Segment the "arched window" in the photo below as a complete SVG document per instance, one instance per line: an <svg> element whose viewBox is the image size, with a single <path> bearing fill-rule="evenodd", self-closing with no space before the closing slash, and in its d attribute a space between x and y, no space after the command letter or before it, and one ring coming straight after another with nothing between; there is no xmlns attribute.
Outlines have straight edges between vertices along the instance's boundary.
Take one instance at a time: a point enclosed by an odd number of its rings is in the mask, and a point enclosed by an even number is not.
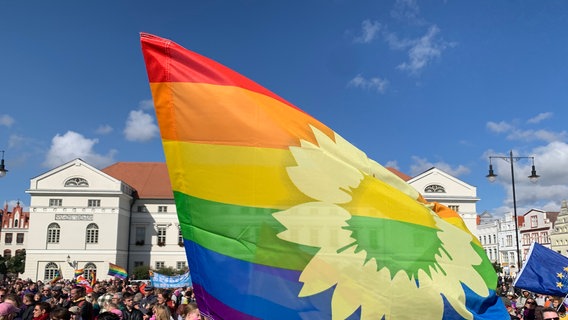
<svg viewBox="0 0 568 320"><path fill-rule="evenodd" d="M3 252L3 257L7 259L11 257L11 250L9 249L5 249Z"/></svg>
<svg viewBox="0 0 568 320"><path fill-rule="evenodd" d="M429 185L424 188L424 192L427 193L444 193L446 192L444 187L439 185L433 184L434 185Z"/></svg>
<svg viewBox="0 0 568 320"><path fill-rule="evenodd" d="M46 265L45 270L44 279L49 280L55 278L55 277L57 274L59 268L58 268L57 264L51 262Z"/></svg>
<svg viewBox="0 0 568 320"><path fill-rule="evenodd" d="M97 268L95 264L90 262L86 264L84 268L84 276L91 281L94 279L96 279Z"/></svg>
<svg viewBox="0 0 568 320"><path fill-rule="evenodd" d="M47 243L59 243L60 239L60 226L56 223L51 223L48 227L47 239Z"/></svg>
<svg viewBox="0 0 568 320"><path fill-rule="evenodd" d="M14 222L14 227L17 228L18 226L18 219L15 219Z"/></svg>
<svg viewBox="0 0 568 320"><path fill-rule="evenodd" d="M68 179L65 183L65 187L88 187L89 185L87 180L83 178L70 178L72 179Z"/></svg>
<svg viewBox="0 0 568 320"><path fill-rule="evenodd" d="M86 243L89 244L94 244L98 243L99 234L99 230L98 226L94 223L92 223L88 225L86 229Z"/></svg>

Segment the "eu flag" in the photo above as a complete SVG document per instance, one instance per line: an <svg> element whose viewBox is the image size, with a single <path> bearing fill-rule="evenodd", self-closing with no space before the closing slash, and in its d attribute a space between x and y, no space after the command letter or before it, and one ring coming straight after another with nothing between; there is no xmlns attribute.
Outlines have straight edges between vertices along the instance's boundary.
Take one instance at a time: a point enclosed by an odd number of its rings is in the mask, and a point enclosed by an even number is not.
<svg viewBox="0 0 568 320"><path fill-rule="evenodd" d="M526 262L514 282L514 286L519 288L524 289L541 294L557 296L565 296L568 291L568 258L535 242L531 245Z"/></svg>

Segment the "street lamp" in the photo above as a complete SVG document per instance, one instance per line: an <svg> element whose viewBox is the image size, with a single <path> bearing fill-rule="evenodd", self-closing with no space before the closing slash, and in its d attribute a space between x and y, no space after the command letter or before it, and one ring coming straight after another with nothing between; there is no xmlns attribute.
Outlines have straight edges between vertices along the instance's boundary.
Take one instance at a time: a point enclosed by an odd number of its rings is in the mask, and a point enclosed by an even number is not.
<svg viewBox="0 0 568 320"><path fill-rule="evenodd" d="M70 256L68 255L66 259L66 262L75 270L77 270L78 264L78 262L74 260L72 262Z"/></svg>
<svg viewBox="0 0 568 320"><path fill-rule="evenodd" d="M0 178L5 176L6 175L8 171L5 167L4 154L5 151L4 150L0 150L1 154L2 152L2 157L0 163Z"/></svg>
<svg viewBox="0 0 568 320"><path fill-rule="evenodd" d="M490 165L489 166L489 174L486 176L490 182L495 182L497 175L494 173L491 160L494 159L501 159L506 161L510 163L511 169L511 179L514 215L515 229L516 241L517 259L517 263L518 269L519 271L522 265L522 261L520 252L519 239L517 211L516 200L514 168L514 162L523 159L531 159L532 163L532 168L531 175L527 177L529 178L531 182L536 182L539 177L536 173L534 162L534 157L514 157L511 150L508 157L502 156L489 156Z"/></svg>

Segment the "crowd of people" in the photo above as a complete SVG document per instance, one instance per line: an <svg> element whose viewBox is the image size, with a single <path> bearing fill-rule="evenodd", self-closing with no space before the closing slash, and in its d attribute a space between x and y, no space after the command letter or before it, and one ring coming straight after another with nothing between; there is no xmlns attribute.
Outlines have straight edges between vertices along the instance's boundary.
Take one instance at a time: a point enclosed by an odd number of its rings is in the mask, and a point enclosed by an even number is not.
<svg viewBox="0 0 568 320"><path fill-rule="evenodd" d="M566 307L564 304L564 297L560 297L533 293L527 290L517 290L508 283L503 283L497 288L496 292L503 300L509 314L511 320L568 320L568 316L566 312Z"/></svg>
<svg viewBox="0 0 568 320"><path fill-rule="evenodd" d="M191 287L171 288L166 289L156 288L143 282L116 279L111 281L98 281L91 287L79 286L71 281L61 280L55 283L44 283L40 281L35 282L18 279L13 281L5 281L0 284L0 320L199 320L203 319L195 302L194 295Z"/></svg>

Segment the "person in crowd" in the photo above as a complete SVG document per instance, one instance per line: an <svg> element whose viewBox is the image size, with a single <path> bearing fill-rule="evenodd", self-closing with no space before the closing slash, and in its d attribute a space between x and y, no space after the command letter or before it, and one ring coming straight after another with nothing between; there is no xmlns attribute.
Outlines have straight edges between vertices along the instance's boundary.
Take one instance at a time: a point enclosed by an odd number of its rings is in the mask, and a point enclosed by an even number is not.
<svg viewBox="0 0 568 320"><path fill-rule="evenodd" d="M106 303L106 307L105 309L109 312L116 314L119 318L121 320L123 319L123 313L119 308L117 304L111 301Z"/></svg>
<svg viewBox="0 0 568 320"><path fill-rule="evenodd" d="M156 300L158 305L165 305L169 310L171 315L175 314L176 309L175 304L171 298L171 294L169 290L162 289L157 291Z"/></svg>
<svg viewBox="0 0 568 320"><path fill-rule="evenodd" d="M559 320L560 318L558 313L556 310L556 309L548 307L549 308L546 308L542 309L542 320Z"/></svg>
<svg viewBox="0 0 568 320"><path fill-rule="evenodd" d="M529 299L533 299L533 297L531 293L527 290L522 290L520 298L518 299L519 305L520 306L522 307L523 306L526 304L526 300Z"/></svg>
<svg viewBox="0 0 568 320"><path fill-rule="evenodd" d="M0 302L4 302L5 297L7 293L7 291L4 287L0 287Z"/></svg>
<svg viewBox="0 0 568 320"><path fill-rule="evenodd" d="M174 320L171 313L170 312L168 307L164 304L155 304L153 310L153 316L149 319L156 320Z"/></svg>
<svg viewBox="0 0 568 320"><path fill-rule="evenodd" d="M60 306L56 306L55 308L51 310L50 315L50 320L70 320L71 318L71 314L68 309L64 308Z"/></svg>
<svg viewBox="0 0 568 320"><path fill-rule="evenodd" d="M123 299L125 307L123 311L123 320L143 320L143 313L139 310L138 310L136 305L134 301L134 294L130 292L125 292L123 295Z"/></svg>
<svg viewBox="0 0 568 320"><path fill-rule="evenodd" d="M125 307L123 301L123 293L121 292L115 292L112 297L112 302L116 304L121 311L125 309Z"/></svg>
<svg viewBox="0 0 568 320"><path fill-rule="evenodd" d="M22 320L32 320L33 316L33 310L36 303L33 293L29 292L29 293L24 294L22 300L22 304L21 308L22 310L21 317L22 315Z"/></svg>
<svg viewBox="0 0 568 320"><path fill-rule="evenodd" d="M97 318L97 320L120 320L120 318L115 314L111 312L101 312Z"/></svg>
<svg viewBox="0 0 568 320"><path fill-rule="evenodd" d="M43 301L45 302L40 302L35 305L33 311L33 320L45 320L49 319L51 309L51 305L47 302Z"/></svg>
<svg viewBox="0 0 568 320"><path fill-rule="evenodd" d="M17 316L20 311L19 309L12 304L7 302L1 302L0 305L0 320L13 320Z"/></svg>
<svg viewBox="0 0 568 320"><path fill-rule="evenodd" d="M10 293L5 296L4 301L12 304L17 308L20 310L18 314L14 319L17 320L21 320L23 311L21 308L22 303L20 297L14 293Z"/></svg>
<svg viewBox="0 0 568 320"><path fill-rule="evenodd" d="M71 320L81 320L81 308L78 306L71 306L68 310L70 314Z"/></svg>
<svg viewBox="0 0 568 320"><path fill-rule="evenodd" d="M64 289L60 286L55 286L51 288L51 298L45 301L50 303L52 307L52 309L56 307L61 307L67 309L68 309L70 302L68 299L63 297L62 289Z"/></svg>
<svg viewBox="0 0 568 320"><path fill-rule="evenodd" d="M525 301L525 305L519 309L517 313L522 320L536 320L536 310L537 304L533 297L529 298Z"/></svg>
<svg viewBox="0 0 568 320"><path fill-rule="evenodd" d="M94 318L93 305L85 299L85 287L76 286L71 289L70 294L71 302L71 306L76 306L80 307L81 311L80 316L82 320L93 320Z"/></svg>
<svg viewBox="0 0 568 320"><path fill-rule="evenodd" d="M126 292L127 291L134 294L138 293L140 289L139 287L139 283L137 282L133 282L126 288Z"/></svg>
<svg viewBox="0 0 568 320"><path fill-rule="evenodd" d="M178 308L177 309L177 320L197 320L201 319L200 313L196 303L192 302L185 304L180 304Z"/></svg>
<svg viewBox="0 0 568 320"><path fill-rule="evenodd" d="M140 304L140 309L144 315L151 316L152 312L151 310L152 310L151 306L156 303L157 303L157 298L155 294L154 293L154 289L152 286L148 285L144 287L144 296L140 301L139 306Z"/></svg>
<svg viewBox="0 0 568 320"><path fill-rule="evenodd" d="M42 302L47 301L51 298L51 287L50 285L46 285L42 287L40 300L38 301Z"/></svg>

